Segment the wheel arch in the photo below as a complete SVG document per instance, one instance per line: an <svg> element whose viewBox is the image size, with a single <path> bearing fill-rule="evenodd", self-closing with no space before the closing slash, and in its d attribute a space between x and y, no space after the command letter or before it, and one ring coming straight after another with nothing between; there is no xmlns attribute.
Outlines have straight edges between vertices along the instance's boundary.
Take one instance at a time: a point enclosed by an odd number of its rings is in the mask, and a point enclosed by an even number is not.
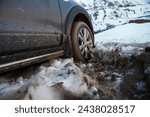
<svg viewBox="0 0 150 117"><path fill-rule="evenodd" d="M68 55L73 56L72 44L70 35L74 24L74 22L78 21L82 21L86 23L89 27L91 30L94 36L93 26L90 18L88 13L87 13L85 9L80 6L76 6L72 8L68 14L65 21L64 28L64 32L67 36L68 37L67 40L67 47L68 47L70 48L70 52L68 52L69 50L68 48L66 51L66 52L71 54Z"/></svg>
<svg viewBox="0 0 150 117"><path fill-rule="evenodd" d="M70 33L71 30L74 22L78 21L82 21L86 23L90 28L93 34L94 34L93 30L93 26L90 18L88 13L87 13L85 9L79 6L76 6L72 8L68 14L66 18L65 25L65 31L64 29L65 33L66 34Z"/></svg>

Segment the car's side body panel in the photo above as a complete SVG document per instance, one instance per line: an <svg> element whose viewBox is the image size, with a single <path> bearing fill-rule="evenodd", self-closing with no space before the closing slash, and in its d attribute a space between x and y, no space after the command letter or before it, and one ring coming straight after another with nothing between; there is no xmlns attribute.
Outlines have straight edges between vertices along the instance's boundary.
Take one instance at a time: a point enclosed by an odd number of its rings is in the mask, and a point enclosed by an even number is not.
<svg viewBox="0 0 150 117"><path fill-rule="evenodd" d="M39 33L43 32L56 33L62 33L61 28L61 18L59 6L57 0L1 0L0 3L0 17L1 25L0 29L1 31L10 32L34 32Z"/></svg>
<svg viewBox="0 0 150 117"><path fill-rule="evenodd" d="M68 17L72 14L70 13L73 8L79 6L77 7L82 7L80 6L73 0L59 0L60 5L61 7L60 6L62 15L62 20L63 32L66 33L67 33L66 30L66 25L68 24L65 24L69 21L69 22L74 22L73 21L74 18L72 18L72 20L72 21L71 20L71 19L68 19L70 18ZM73 15L77 15L79 13L77 12Z"/></svg>
<svg viewBox="0 0 150 117"><path fill-rule="evenodd" d="M29 53L36 51L41 51L41 50L53 48L53 51L57 51L58 49L54 50L54 48L56 48L60 47L62 34L61 17L61 15L58 2L57 0L1 0L0 3L0 60L0 64L4 62L4 60L8 63L10 59L10 55L16 54ZM36 56L36 54L32 54L28 57L35 56ZM25 56L17 59L21 59L28 56ZM41 54L43 53L38 53ZM9 56L8 58L6 57Z"/></svg>

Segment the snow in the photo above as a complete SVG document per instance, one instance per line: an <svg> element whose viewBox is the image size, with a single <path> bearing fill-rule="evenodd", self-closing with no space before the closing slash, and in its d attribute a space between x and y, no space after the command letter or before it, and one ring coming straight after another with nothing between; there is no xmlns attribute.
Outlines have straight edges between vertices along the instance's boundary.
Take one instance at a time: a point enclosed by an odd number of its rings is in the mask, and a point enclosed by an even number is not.
<svg viewBox="0 0 150 117"><path fill-rule="evenodd" d="M73 64L73 60L69 59L65 59L67 60L54 60L51 65L51 67L46 68L44 67L42 71L39 74L39 76L50 79L48 81L49 85L56 84L60 82L63 82L65 87L66 87L71 90L76 92L77 94L79 91L80 90L82 92L79 87L80 87L80 86L82 82L82 78L80 77L83 77L82 71L81 73L80 70ZM81 89L87 88L83 86Z"/></svg>
<svg viewBox="0 0 150 117"><path fill-rule="evenodd" d="M26 87L27 93L21 98L24 99L54 99L52 100L59 99L64 99L64 97L70 99L72 96L74 100L74 97L85 99L95 99L100 98L98 94L94 94L98 92L96 88L93 86L88 86L88 84L87 80L90 80L89 76L88 76L81 71L81 69L74 64L73 59L54 59L56 60L51 60L48 67L42 66L40 68L39 73L29 78L28 82L27 83L24 77L24 80L21 76L16 82L8 83L2 83L0 86L0 92L1 98L6 98L8 94L13 92L15 94L20 91L22 87Z"/></svg>
<svg viewBox="0 0 150 117"><path fill-rule="evenodd" d="M135 87L140 91L145 91L145 86L146 86L145 82L141 81L139 82L138 82L134 85L137 85Z"/></svg>
<svg viewBox="0 0 150 117"><path fill-rule="evenodd" d="M150 42L150 23L145 23L143 24L128 24L120 26L117 27L107 31L105 31L101 33L95 35L96 42L110 43L111 42L122 43L126 44L135 43L145 43Z"/></svg>
<svg viewBox="0 0 150 117"><path fill-rule="evenodd" d="M146 74L150 73L150 67L148 67L145 71L145 73L148 73Z"/></svg>
<svg viewBox="0 0 150 117"><path fill-rule="evenodd" d="M95 32L101 32L101 31L110 29L116 26L118 26L129 22L130 20L142 18L142 19L147 18L149 19L150 13L149 8L150 10L150 4L147 3L150 2L150 1L140 0L117 0L117 3L116 0L82 0L78 0L76 1L80 4L87 10L91 17ZM112 6L108 4L113 4Z"/></svg>
<svg viewBox="0 0 150 117"><path fill-rule="evenodd" d="M94 0L99 3L100 3L108 1L112 2L116 2L116 1L120 3L128 2L141 4L142 2L144 4L150 2L150 0ZM79 3L83 3L87 5L89 5L93 3L95 1L93 0L74 0L77 1Z"/></svg>

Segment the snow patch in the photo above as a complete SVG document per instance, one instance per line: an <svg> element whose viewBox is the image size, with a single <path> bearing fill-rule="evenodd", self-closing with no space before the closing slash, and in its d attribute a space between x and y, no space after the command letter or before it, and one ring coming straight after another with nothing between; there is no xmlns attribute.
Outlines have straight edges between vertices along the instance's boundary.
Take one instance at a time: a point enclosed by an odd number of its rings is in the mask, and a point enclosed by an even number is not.
<svg viewBox="0 0 150 117"><path fill-rule="evenodd" d="M81 98L85 99L87 98L94 99L98 97L97 89L93 86L89 86L87 82L89 82L89 79L88 81L86 80L91 78L83 73L73 62L73 59L64 59L66 60L59 59L61 60L57 60L51 61L51 63L49 67L43 67L45 66L40 67L43 69L35 76L36 78L36 80L34 79L32 84L28 91L27 95L25 99L64 99L64 95L66 100L67 99L67 95L69 100L70 97ZM86 97L83 96L86 95Z"/></svg>
<svg viewBox="0 0 150 117"><path fill-rule="evenodd" d="M142 82L137 82L136 85L136 89L139 91L145 91L145 86L146 86L145 82L141 81Z"/></svg>
<svg viewBox="0 0 150 117"><path fill-rule="evenodd" d="M30 99L34 100L45 99L51 100L62 99L100 99L100 94L99 96L98 91L94 85L91 78L87 75L82 72L81 69L74 64L73 59L55 59L46 64L46 66L44 65L41 66L39 72L31 77L27 80L22 77L19 77L16 81L9 83L4 83L0 84L0 98L3 99L7 99L8 95L11 99ZM18 92L24 92L25 94L21 93L24 95L19 95Z"/></svg>
<svg viewBox="0 0 150 117"><path fill-rule="evenodd" d="M150 33L149 29L150 27L150 23L147 23L143 24L128 24L116 27L116 28L100 33L95 35L96 42L110 43L111 42L122 43L126 44L137 43L145 43L150 42Z"/></svg>

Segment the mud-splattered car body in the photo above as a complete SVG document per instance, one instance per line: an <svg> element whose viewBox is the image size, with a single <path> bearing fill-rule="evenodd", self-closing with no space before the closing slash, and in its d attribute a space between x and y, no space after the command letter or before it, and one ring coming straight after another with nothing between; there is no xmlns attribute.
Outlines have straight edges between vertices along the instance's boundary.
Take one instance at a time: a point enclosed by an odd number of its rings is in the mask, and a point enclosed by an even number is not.
<svg viewBox="0 0 150 117"><path fill-rule="evenodd" d="M90 28L93 33L93 28L89 16L85 10L75 2L72 0L1 0L0 3L0 72L8 71L6 70L10 69L15 68L27 65L33 63L46 60L50 58L55 58L59 56L70 56L72 52L71 47L70 34L72 26L75 21L82 21L86 23Z"/></svg>

